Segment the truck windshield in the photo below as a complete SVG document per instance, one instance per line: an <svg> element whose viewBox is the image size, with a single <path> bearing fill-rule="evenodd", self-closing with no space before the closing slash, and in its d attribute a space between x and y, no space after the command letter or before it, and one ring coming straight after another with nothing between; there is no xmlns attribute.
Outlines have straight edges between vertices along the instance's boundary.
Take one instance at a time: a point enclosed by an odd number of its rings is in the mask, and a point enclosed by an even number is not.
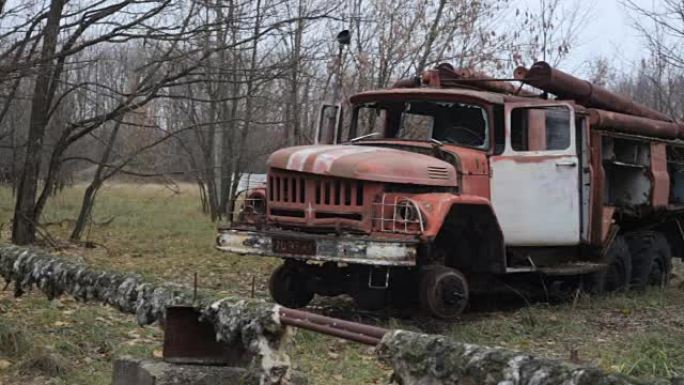
<svg viewBox="0 0 684 385"><path fill-rule="evenodd" d="M486 111L480 106L456 102L446 102L417 100L419 101L388 101L369 103L356 106L353 116L350 137L358 137L374 133L378 133L372 138L389 138L427 141L433 138L442 142L477 148L486 148L488 144L488 128Z"/></svg>

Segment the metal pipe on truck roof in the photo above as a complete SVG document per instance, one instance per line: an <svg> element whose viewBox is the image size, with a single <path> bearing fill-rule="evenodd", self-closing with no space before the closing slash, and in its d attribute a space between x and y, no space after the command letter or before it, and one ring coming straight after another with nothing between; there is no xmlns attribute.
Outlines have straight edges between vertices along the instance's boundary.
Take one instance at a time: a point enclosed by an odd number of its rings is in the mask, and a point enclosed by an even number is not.
<svg viewBox="0 0 684 385"><path fill-rule="evenodd" d="M433 69L424 72L422 78L423 83L433 87L442 88L465 88L482 90L492 92L525 96L539 96L531 92L522 89L509 81L492 77L482 72L474 70L470 68L460 68L456 69L448 63L441 63Z"/></svg>
<svg viewBox="0 0 684 385"><path fill-rule="evenodd" d="M513 76L514 74L514 79L517 79L523 81L526 77L528 73L528 69L523 66L518 66L514 71Z"/></svg>
<svg viewBox="0 0 684 385"><path fill-rule="evenodd" d="M587 107L607 110L657 120L670 122L674 121L670 116L635 102L625 97L616 94L604 88L551 67L547 62L541 61L536 63L527 71L517 68L514 72L514 76L528 84L557 96L561 99L569 99L574 100L579 104Z"/></svg>
<svg viewBox="0 0 684 385"><path fill-rule="evenodd" d="M472 80L469 84L482 89L494 92L498 92L516 95L529 96L537 96L537 95L526 90L524 90L508 81L499 80L484 73L468 68L459 68L452 71L459 79Z"/></svg>
<svg viewBox="0 0 684 385"><path fill-rule="evenodd" d="M592 127L605 129L633 134L650 136L668 139L684 139L684 124L668 122L615 112L598 109L588 109L590 122Z"/></svg>

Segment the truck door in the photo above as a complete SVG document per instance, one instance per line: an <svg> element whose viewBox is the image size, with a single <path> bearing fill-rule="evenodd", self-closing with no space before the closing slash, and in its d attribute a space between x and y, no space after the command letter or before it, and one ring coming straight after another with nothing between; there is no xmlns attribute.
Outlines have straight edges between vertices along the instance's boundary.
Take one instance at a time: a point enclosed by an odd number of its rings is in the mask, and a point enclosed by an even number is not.
<svg viewBox="0 0 684 385"><path fill-rule="evenodd" d="M337 144L340 140L340 130L342 114L342 109L340 104L323 104L322 105L319 111L319 119L315 134L314 143L317 144Z"/></svg>
<svg viewBox="0 0 684 385"><path fill-rule="evenodd" d="M574 245L580 243L580 193L579 162L577 157L574 104L565 102L533 103L517 102L505 105L505 147L501 154L490 158L492 174L491 185L492 204L503 231L506 245L517 246L543 246Z"/></svg>

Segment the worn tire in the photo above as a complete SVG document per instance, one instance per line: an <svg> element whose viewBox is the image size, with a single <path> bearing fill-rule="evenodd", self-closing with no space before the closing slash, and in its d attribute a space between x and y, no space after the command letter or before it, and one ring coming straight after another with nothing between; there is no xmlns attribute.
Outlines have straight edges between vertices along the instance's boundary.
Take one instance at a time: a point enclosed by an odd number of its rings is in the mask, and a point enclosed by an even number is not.
<svg viewBox="0 0 684 385"><path fill-rule="evenodd" d="M630 238L629 243L632 259L632 269L631 283L632 287L637 290L643 290L648 286L656 286L663 287L668 283L671 273L672 266L671 261L671 250L668 242L665 236L660 233L639 233Z"/></svg>
<svg viewBox="0 0 684 385"><path fill-rule="evenodd" d="M469 290L467 281L462 273L455 269L440 265L428 266L422 271L419 286L419 299L421 307L425 312L436 318L447 320L452 320L456 318L464 311L468 304L469 298Z"/></svg>
<svg viewBox="0 0 684 385"><path fill-rule="evenodd" d="M625 291L629 289L632 275L632 259L628 245L623 236L617 236L603 259L604 263L609 264L607 269L590 275L589 283L589 290L591 293L598 294L605 292L610 292Z"/></svg>
<svg viewBox="0 0 684 385"><path fill-rule="evenodd" d="M272 298L275 302L281 305L292 308L299 308L307 306L313 298L314 293L307 288L305 279L295 266L285 263L277 267L273 272L269 280L269 291Z"/></svg>

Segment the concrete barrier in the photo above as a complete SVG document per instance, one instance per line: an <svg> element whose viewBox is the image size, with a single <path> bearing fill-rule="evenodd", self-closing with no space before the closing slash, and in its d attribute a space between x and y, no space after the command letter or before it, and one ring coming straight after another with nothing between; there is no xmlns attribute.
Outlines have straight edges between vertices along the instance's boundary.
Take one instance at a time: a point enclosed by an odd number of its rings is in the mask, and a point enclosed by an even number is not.
<svg viewBox="0 0 684 385"><path fill-rule="evenodd" d="M66 294L82 301L96 301L112 306L125 313L134 314L139 324L145 325L164 321L166 307L176 305L194 305L214 327L218 341L240 345L254 357L248 370L253 371L262 384L283 384L288 382L290 375L290 361L282 346L288 338L288 330L280 324L277 306L261 301L247 301L234 298L226 298L216 301L206 297L194 298L191 289L176 285L156 285L145 281L138 275L94 270L83 264L50 255L43 250L9 245L0 247L0 274L9 285L13 284L15 296L19 296L34 288L41 290L50 299Z"/></svg>
<svg viewBox="0 0 684 385"><path fill-rule="evenodd" d="M98 301L115 307L123 312L134 314L140 325L163 321L166 307L176 305L194 305L214 327L217 340L243 348L254 358L246 370L261 384L292 384L289 358L284 348L289 339L288 328L282 325L279 318L278 306L264 302L228 298L212 302L210 298L201 298L194 302L189 288L173 285L152 285L136 275L98 271L79 263L70 262L39 250L8 245L0 247L0 274L8 284L13 283L15 295L20 295L33 287L40 288L50 299L65 293L83 301ZM684 385L681 379L662 380L647 382L589 367L579 367L557 360L550 360L500 348L466 344L442 336L394 330L384 336L377 348L378 358L393 368L392 381L397 384L435 385L439 384L476 385ZM146 378L148 363L138 363L140 378Z"/></svg>
<svg viewBox="0 0 684 385"><path fill-rule="evenodd" d="M540 358L527 354L494 347L488 347L463 343L441 336L396 330L384 336L377 349L380 360L393 367L393 381L397 384L435 385L440 384L479 385L668 385L682 384L680 379L653 381L641 381L617 374L607 373L597 368L576 366L562 361Z"/></svg>

